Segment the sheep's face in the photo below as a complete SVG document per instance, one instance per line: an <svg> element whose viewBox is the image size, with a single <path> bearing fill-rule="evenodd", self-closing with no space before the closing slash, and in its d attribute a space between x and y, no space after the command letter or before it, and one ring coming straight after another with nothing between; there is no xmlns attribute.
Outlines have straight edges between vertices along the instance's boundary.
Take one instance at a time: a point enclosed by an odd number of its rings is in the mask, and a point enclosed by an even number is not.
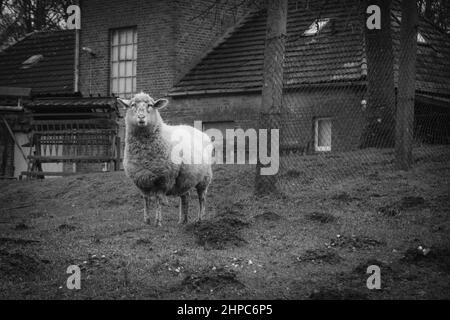
<svg viewBox="0 0 450 320"><path fill-rule="evenodd" d="M131 100L125 100L119 99L126 107L127 110L126 115L126 121L127 125L135 127L142 127L155 126L161 122L161 118L159 114L158 110L164 108L169 102L165 99L153 100L149 95L144 93L136 94Z"/></svg>

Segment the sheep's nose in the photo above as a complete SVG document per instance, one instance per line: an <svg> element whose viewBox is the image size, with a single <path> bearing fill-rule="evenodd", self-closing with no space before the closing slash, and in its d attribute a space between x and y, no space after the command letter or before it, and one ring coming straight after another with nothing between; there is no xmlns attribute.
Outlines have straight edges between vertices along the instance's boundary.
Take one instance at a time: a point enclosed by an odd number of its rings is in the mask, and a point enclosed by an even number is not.
<svg viewBox="0 0 450 320"><path fill-rule="evenodd" d="M138 119L144 119L145 117L145 115L143 114L139 114L138 117Z"/></svg>

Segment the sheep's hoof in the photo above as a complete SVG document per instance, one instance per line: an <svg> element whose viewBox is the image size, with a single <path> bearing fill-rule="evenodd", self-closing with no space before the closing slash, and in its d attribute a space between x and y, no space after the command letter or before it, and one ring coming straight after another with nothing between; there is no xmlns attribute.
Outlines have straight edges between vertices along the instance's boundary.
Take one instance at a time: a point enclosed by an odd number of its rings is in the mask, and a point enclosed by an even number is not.
<svg viewBox="0 0 450 320"><path fill-rule="evenodd" d="M188 220L186 219L181 219L183 220L179 220L178 224L180 225L184 225L188 223Z"/></svg>
<svg viewBox="0 0 450 320"><path fill-rule="evenodd" d="M144 218L144 223L148 225L152 224L151 223L151 222L150 218Z"/></svg>
<svg viewBox="0 0 450 320"><path fill-rule="evenodd" d="M156 221L155 223L155 227L162 227L162 222L160 221Z"/></svg>

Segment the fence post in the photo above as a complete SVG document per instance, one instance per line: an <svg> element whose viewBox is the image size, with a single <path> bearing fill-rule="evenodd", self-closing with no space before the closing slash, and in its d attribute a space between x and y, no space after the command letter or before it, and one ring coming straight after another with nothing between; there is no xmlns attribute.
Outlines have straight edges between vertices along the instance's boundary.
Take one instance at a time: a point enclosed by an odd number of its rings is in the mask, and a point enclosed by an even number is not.
<svg viewBox="0 0 450 320"><path fill-rule="evenodd" d="M268 142L270 146L271 137L270 133L271 129L278 129L278 122L273 118L278 116L281 109L283 92L283 70L285 49L288 0L267 0L267 16L266 39L264 55L263 83L262 92L261 109L259 119L259 129L268 129ZM267 194L276 192L276 175L261 175L261 171L262 165L259 161L259 156L256 168L255 190L257 194ZM267 152L273 152L269 148Z"/></svg>
<svg viewBox="0 0 450 320"><path fill-rule="evenodd" d="M399 69L398 92L398 98L396 118L396 141L395 145L396 165L398 169L407 170L412 166L412 153L413 133L415 94L416 64L417 44L418 11L417 13L416 1L402 0L402 19L400 33L400 50Z"/></svg>

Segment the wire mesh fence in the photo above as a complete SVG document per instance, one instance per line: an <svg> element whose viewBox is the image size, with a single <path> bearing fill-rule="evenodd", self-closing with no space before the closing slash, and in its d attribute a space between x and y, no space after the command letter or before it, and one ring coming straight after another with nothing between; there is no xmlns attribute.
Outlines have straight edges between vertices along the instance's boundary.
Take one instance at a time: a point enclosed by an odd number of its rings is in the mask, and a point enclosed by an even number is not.
<svg viewBox="0 0 450 320"><path fill-rule="evenodd" d="M369 17L366 1L290 1L287 16L287 35L285 45L271 46L284 51L283 74L280 80L276 65L267 65L267 43L264 72L268 71L275 75L269 85L282 87L282 101L279 107L276 102L276 97L270 97L273 110L262 115L261 123L280 130L280 164L277 180L278 189L287 192L306 185L311 186L326 187L343 179L375 175L378 170L394 170L399 168L399 153L406 152L411 144L412 165L422 162L450 156L450 100L448 96L450 89L450 37L422 19L401 16L412 12L401 6L401 1L394 1L387 7L380 0L381 14L390 17L382 20L380 28L370 29L366 22ZM281 64L275 57L271 62L275 64ZM417 30L412 27L416 22L419 26ZM276 88L272 93L277 94Z"/></svg>

